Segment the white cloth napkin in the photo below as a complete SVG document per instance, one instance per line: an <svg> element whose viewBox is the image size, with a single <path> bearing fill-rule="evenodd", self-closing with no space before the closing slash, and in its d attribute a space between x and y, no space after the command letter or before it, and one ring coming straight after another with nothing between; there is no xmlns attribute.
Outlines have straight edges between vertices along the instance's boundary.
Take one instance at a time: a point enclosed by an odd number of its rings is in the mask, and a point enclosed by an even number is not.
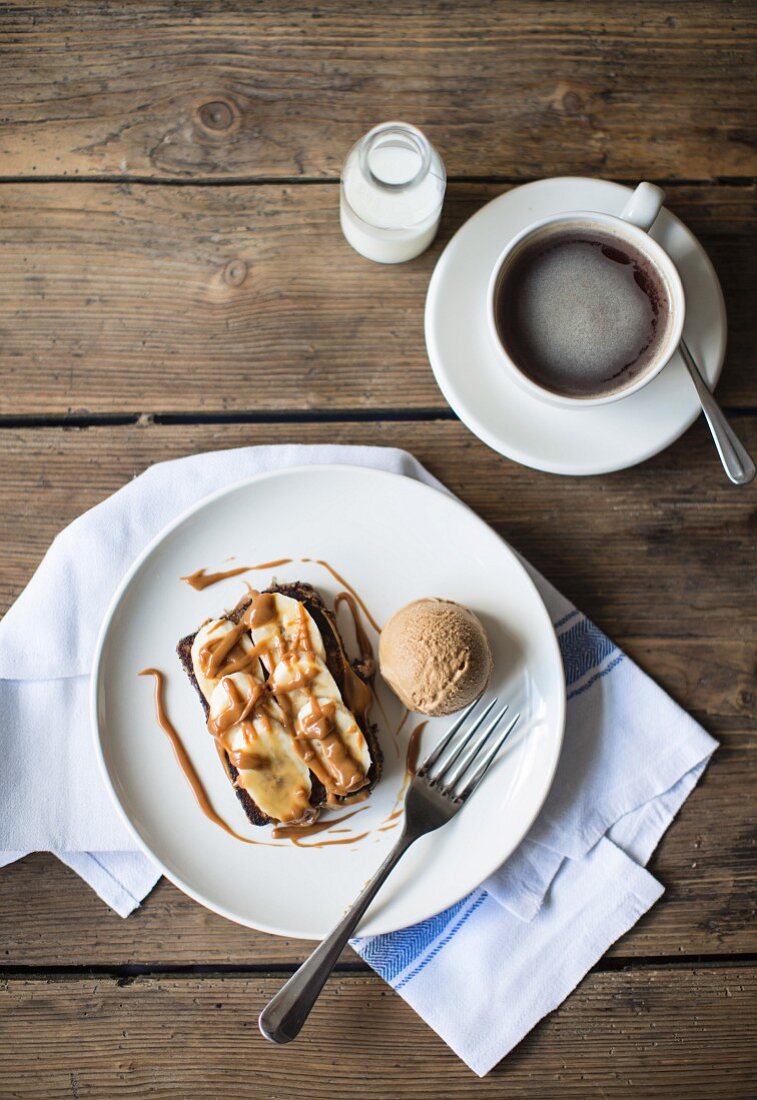
<svg viewBox="0 0 757 1100"><path fill-rule="evenodd" d="M564 747L553 788L529 836L501 869L472 894L436 917L398 933L354 941L357 950L479 1076L485 1074L547 1013L557 1006L618 937L628 930L664 891L643 866L703 770L717 743L535 571L531 570L555 624L565 664L569 703ZM98 628L118 582L139 552L175 516L211 492L254 474L294 465L345 463L394 471L444 489L413 457L396 449L323 446L279 446L224 451L158 464L72 523L56 539L29 584L0 624L0 703L3 768L0 772L0 866L35 850L51 850L79 874L123 917L140 903L160 874L138 850L109 802L92 753L88 706L88 680ZM38 747L44 736L46 767L40 767Z"/></svg>

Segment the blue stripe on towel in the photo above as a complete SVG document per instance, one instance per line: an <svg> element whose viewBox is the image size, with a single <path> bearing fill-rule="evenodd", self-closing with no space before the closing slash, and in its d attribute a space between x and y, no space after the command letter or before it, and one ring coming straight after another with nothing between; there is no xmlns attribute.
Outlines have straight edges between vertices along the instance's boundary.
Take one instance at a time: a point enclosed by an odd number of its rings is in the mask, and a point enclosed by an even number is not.
<svg viewBox="0 0 757 1100"><path fill-rule="evenodd" d="M608 657L617 652L616 647L605 634L589 620L582 617L580 621L568 629L558 637L564 666L567 686L571 686L599 667Z"/></svg>
<svg viewBox="0 0 757 1100"><path fill-rule="evenodd" d="M442 912L418 924L392 933L380 935L367 939L359 944L359 953L385 980L390 981L414 962L445 929L470 899L470 895Z"/></svg>
<svg viewBox="0 0 757 1100"><path fill-rule="evenodd" d="M394 989L399 991L419 974L436 956L457 933L460 929L488 897L487 891L481 890L477 897L473 894L464 899L467 903L473 896L475 899L444 937L438 942L427 956L422 960L418 966L398 982Z"/></svg>
<svg viewBox="0 0 757 1100"><path fill-rule="evenodd" d="M577 608L574 609L558 620L553 625L555 630L559 629L569 621L580 614Z"/></svg>
<svg viewBox="0 0 757 1100"><path fill-rule="evenodd" d="M569 700L581 694L587 690L598 680L606 675L610 672L625 659L625 654L619 651L614 659L609 662L605 667L599 670L585 683L568 693L567 698Z"/></svg>

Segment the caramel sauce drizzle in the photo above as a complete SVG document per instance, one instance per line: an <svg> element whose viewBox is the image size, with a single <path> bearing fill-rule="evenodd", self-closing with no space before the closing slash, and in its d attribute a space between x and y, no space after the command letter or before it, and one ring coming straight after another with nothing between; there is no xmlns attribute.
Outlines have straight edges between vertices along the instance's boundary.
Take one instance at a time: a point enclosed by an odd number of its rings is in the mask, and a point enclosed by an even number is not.
<svg viewBox="0 0 757 1100"><path fill-rule="evenodd" d="M294 641L294 648L310 656L314 654L314 649L310 632L309 617L304 604L298 602L298 631Z"/></svg>
<svg viewBox="0 0 757 1100"><path fill-rule="evenodd" d="M275 695L294 745L295 751L331 796L342 797L359 790L365 783L365 774L339 735L333 720L336 708L333 704L323 707L314 693L310 693L310 709L305 730L297 727L291 702L287 697L292 692L306 688L319 671L319 663L310 634L310 618L303 604L298 605L299 620L292 648L289 652L275 652L284 648L282 637L275 646L260 645L245 652L240 648L238 657L234 659L234 652L244 634L277 618L274 594L256 592L235 627L219 638L209 640L200 650L198 656L203 673L210 678L218 678L251 665L253 661L263 656L269 672L268 687L272 688L271 677L280 663L293 665L298 674L290 678L286 684L276 683ZM265 698L261 691L244 714L231 704L219 716L224 728L243 720ZM345 702L351 711L355 693L345 691ZM320 742L322 753L317 753L311 743L314 739ZM368 690L368 706L372 700L369 689L360 681L364 689Z"/></svg>
<svg viewBox="0 0 757 1100"><path fill-rule="evenodd" d="M357 791L364 786L366 777L361 768L352 757L347 747L333 727L322 738L304 737L295 729L293 739L295 750L302 760L321 783L330 797L342 797ZM325 758L325 762L313 749L311 742L316 739L320 741ZM317 704L314 695L311 700ZM291 724L291 714L289 718Z"/></svg>
<svg viewBox="0 0 757 1100"><path fill-rule="evenodd" d="M408 709L405 709L403 714L394 732L392 743L395 754L399 760L401 753L399 741L401 732L404 728L411 713Z"/></svg>
<svg viewBox="0 0 757 1100"><path fill-rule="evenodd" d="M313 696L309 714L299 718L297 725L297 735L307 740L325 740L334 729L334 720L336 712L336 704L328 701L324 706L317 697Z"/></svg>
<svg viewBox="0 0 757 1100"><path fill-rule="evenodd" d="M188 575L179 578L196 590L202 590L225 579L240 575L246 572L279 567L294 562L293 558L282 558L276 560L249 566L241 566L230 570L211 573L207 573L207 567L203 567ZM355 588L346 581L328 562L322 559L300 558L303 563L314 563L326 569L348 592L359 605L372 627L380 634L381 629Z"/></svg>
<svg viewBox="0 0 757 1100"><path fill-rule="evenodd" d="M347 691L358 709L362 709L367 717L368 702L365 687L366 681L372 700L378 707L384 719L388 724L388 717L375 686L375 678L377 667L372 644L364 627L356 598L349 592L344 591L337 594L334 600L334 612L336 616L341 605L347 606L353 622L356 640L360 654L359 663L364 679L356 676L349 661L347 661L352 675L346 674L346 679L350 681L347 687ZM354 711L355 707L349 706Z"/></svg>
<svg viewBox="0 0 757 1100"><path fill-rule="evenodd" d="M356 600L366 617L368 621L378 634L381 632L381 628L371 614L362 599L353 586L348 583L327 561L321 559L301 558L302 563L308 563L312 562L321 566L327 570Z"/></svg>
<svg viewBox="0 0 757 1100"><path fill-rule="evenodd" d="M297 845L301 847L312 848L320 848L330 846L349 844L355 843L363 839L369 835L370 830L350 837L331 840L326 840L307 845Z"/></svg>
<svg viewBox="0 0 757 1100"><path fill-rule="evenodd" d="M301 727L296 724L288 696L290 692L302 689L318 674L318 659L312 644L309 615L303 604L298 603L298 626L292 650L282 655L277 664L273 664L269 671L273 674L279 663L295 663L301 674L285 685L276 684L276 697L282 709L297 754L321 783L329 795L338 797L352 793L364 786L366 778L361 766L355 761L337 731L333 719L336 709L335 705L323 708L314 692L309 694L310 704L309 719L313 721L321 736L315 737L311 731L304 735ZM311 743L314 739L319 741L324 759L315 750ZM275 600L272 604L275 612Z"/></svg>
<svg viewBox="0 0 757 1100"><path fill-rule="evenodd" d="M364 787L349 795L341 796L338 800L332 795L327 795L327 805L332 806L345 807L343 806L353 805L366 800L370 797L370 791Z"/></svg>
<svg viewBox="0 0 757 1100"><path fill-rule="evenodd" d="M237 684L229 677L225 677L221 682L223 690L227 699L227 704L215 717L209 716L207 724L209 732L216 738L220 737L235 725L245 721L254 710L266 693L265 685L254 682L249 699L245 701L240 694Z"/></svg>
<svg viewBox="0 0 757 1100"><path fill-rule="evenodd" d="M406 787L410 779L415 776L417 769L421 738L423 731L428 724L428 720L424 720L417 725L412 731L409 738L406 760Z"/></svg>
<svg viewBox="0 0 757 1100"><path fill-rule="evenodd" d="M266 650L264 646L251 648L245 651L239 644L243 636L253 628L262 626L276 616L275 602L272 594L254 591L248 606L237 624L229 631L216 639L208 639L200 649L198 656L201 670L208 679L218 679L236 672L250 669ZM238 652L234 655L234 650L239 646Z"/></svg>
<svg viewBox="0 0 757 1100"><path fill-rule="evenodd" d="M303 655L291 650L281 658L277 665L292 666L297 672L289 677L286 683L277 683L275 690L277 695L286 695L304 688L313 680L318 673L318 665L308 660L310 655L306 654L303 662Z"/></svg>
<svg viewBox="0 0 757 1100"><path fill-rule="evenodd" d="M404 714L395 732L395 738L399 738L399 736L405 725L411 713L409 709L406 709Z"/></svg>
<svg viewBox="0 0 757 1100"><path fill-rule="evenodd" d="M371 682L375 673L375 659L372 646L360 617L359 607L374 629L380 633L380 628L356 590L326 560L302 558L303 563L313 562L325 568L347 591L338 594L334 601L335 614L341 603L345 603L351 612L362 663L368 670L368 683L355 673L345 653L343 695L345 704L352 712L365 718L371 705L375 701L383 713L383 708ZM271 594L260 593L247 584L254 606L257 601L270 601L270 609L263 618L245 613L234 631L228 633L218 640L207 644L200 653L201 669L208 678L215 678L251 668L261 651L239 651L235 659L225 660L245 632L275 617L275 607ZM291 563L294 559L284 558L252 566L245 566L223 572L207 574L205 567L181 579L200 590L223 579L256 569L271 568ZM306 685L305 679L301 684L292 684L290 691Z"/></svg>
<svg viewBox="0 0 757 1100"><path fill-rule="evenodd" d="M282 825L274 828L272 833L273 839L290 839L298 846L307 848L311 845L301 845L300 840L330 829L336 824L347 820L366 809L363 807L327 821L321 821L309 824L293 825ZM343 833L349 830L335 830Z"/></svg>
<svg viewBox="0 0 757 1100"><path fill-rule="evenodd" d="M269 678L245 702L232 680L224 683L229 705L207 723L222 759L225 753L238 770L262 768L269 762L248 744L248 750L233 750L225 743L224 735L240 724L250 730L249 742L255 740L251 718L267 721L265 702L274 696L298 756L326 789L328 805L340 804L335 800L349 797L352 803L368 795L362 791L367 779L361 763L354 759L335 726L336 705L322 704L314 692L310 693L310 709L304 720L296 722L289 693L304 689L319 672L319 662L310 637L310 620L306 608L300 603L297 633L287 653L283 637L245 649L240 643L244 635L276 618L276 605L273 593L260 593L245 581L250 600L234 627L218 638L208 640L198 651L199 667L208 679L222 680L235 672L250 671L261 658ZM344 650L342 694L345 705L364 725L373 700L380 704L372 685L376 667L373 648L361 618L360 609L376 632L381 630L356 590L325 560L302 558L324 567L347 591L338 594L333 605L335 614L341 604L346 604L352 616L361 663L369 682L358 676ZM245 572L290 564L294 558L282 559L208 574L205 567L181 579L197 591ZM283 661L294 665L298 673L284 684L271 682L275 669ZM358 837L324 843L352 843ZM247 599L242 599L235 610L241 610ZM322 752L316 752L312 743L317 741ZM305 825L281 828L313 828Z"/></svg>
<svg viewBox="0 0 757 1100"><path fill-rule="evenodd" d="M250 665L253 658L252 654L241 649L239 654L227 661L227 658L237 646L245 630L243 620L230 631L216 639L208 639L201 647L198 654L200 667L203 674L210 679L217 679L223 670L223 675L229 675L234 671L242 671Z"/></svg>
<svg viewBox="0 0 757 1100"><path fill-rule="evenodd" d="M158 723L167 735L172 745L178 763L191 788L200 808L207 818L231 836L247 844L262 844L266 846L274 846L242 836L229 826L218 814L213 807L205 789L187 753L180 736L169 718L165 707L164 694L164 675L159 669L147 668L139 672L139 676L154 676L154 698L156 717Z"/></svg>
<svg viewBox="0 0 757 1100"><path fill-rule="evenodd" d="M399 819L406 812L400 808L399 810L395 810L388 816L384 822L385 823L378 828L378 832L385 833L392 828L396 828L399 823Z"/></svg>
<svg viewBox="0 0 757 1100"><path fill-rule="evenodd" d="M334 600L334 611L336 615L340 606L343 604L347 606L350 612L354 626L356 639L360 653L361 663L369 666L375 675L375 661L373 647L371 642L363 625L359 607L353 593L344 591L337 594Z"/></svg>
<svg viewBox="0 0 757 1100"><path fill-rule="evenodd" d="M428 724L428 720L423 720L411 732L408 742L406 754L406 762L405 773L402 785L395 801L393 810L384 820L377 830L380 832L387 831L395 827L404 813L403 799L412 778L416 774L422 734Z"/></svg>
<svg viewBox="0 0 757 1100"><path fill-rule="evenodd" d="M260 592L254 589L250 589L251 602L245 614L244 619L249 628L261 627L276 618L276 605L273 593Z"/></svg>
<svg viewBox="0 0 757 1100"><path fill-rule="evenodd" d="M348 663L344 668L343 695L344 701L349 710L365 722L374 699L374 695L370 686L358 676Z"/></svg>
<svg viewBox="0 0 757 1100"><path fill-rule="evenodd" d="M243 566L229 570L207 574L204 567L188 575L179 578L186 583L196 591L200 591L225 579L247 572L249 567Z"/></svg>
<svg viewBox="0 0 757 1100"><path fill-rule="evenodd" d="M200 591L221 581L250 571L276 567L291 563L292 558L284 558L273 561L249 566L241 566L225 571L207 573L205 566L191 574L180 578L194 589Z"/></svg>

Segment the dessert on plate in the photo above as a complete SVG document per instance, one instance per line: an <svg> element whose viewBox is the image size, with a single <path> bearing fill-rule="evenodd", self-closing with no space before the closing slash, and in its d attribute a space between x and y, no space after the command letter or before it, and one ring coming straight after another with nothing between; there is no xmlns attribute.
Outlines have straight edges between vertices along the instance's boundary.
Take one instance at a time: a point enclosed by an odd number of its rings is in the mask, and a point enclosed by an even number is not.
<svg viewBox="0 0 757 1100"><path fill-rule="evenodd" d="M481 623L472 611L452 601L439 598L426 598L413 601L396 612L388 621L381 634L379 652L381 674L395 693L409 710L433 716L449 715L471 704L487 687L492 671L492 654L487 636Z"/></svg>
<svg viewBox="0 0 757 1100"><path fill-rule="evenodd" d="M374 671L369 660L349 661L334 615L312 585L296 583L272 586L262 592L253 592L231 611L204 623L195 633L180 640L177 649L181 663L199 695L209 731L214 737L219 756L249 820L254 824L313 822L322 807L347 805L365 797L379 779L382 759L376 729L368 717L373 699L370 681Z"/></svg>

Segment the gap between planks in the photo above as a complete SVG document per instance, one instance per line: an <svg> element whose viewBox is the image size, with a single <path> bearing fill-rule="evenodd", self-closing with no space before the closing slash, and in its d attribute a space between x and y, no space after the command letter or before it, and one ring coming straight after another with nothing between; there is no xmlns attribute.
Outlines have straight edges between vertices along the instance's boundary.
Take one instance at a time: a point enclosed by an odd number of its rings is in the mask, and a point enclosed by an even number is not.
<svg viewBox="0 0 757 1100"><path fill-rule="evenodd" d="M336 410L316 409L303 410L221 411L186 413L135 412L93 414L83 413L41 415L36 414L0 415L0 432L4 429L84 429L95 427L151 426L255 425L340 423L417 422L458 421L458 415L448 406L424 408L357 408ZM757 407L722 404L722 408L728 412L729 418L747 418L757 415Z"/></svg>
<svg viewBox="0 0 757 1100"><path fill-rule="evenodd" d="M240 411L227 412L223 411L176 413L148 412L130 412L94 414L82 413L41 415L37 414L0 415L0 429L77 428L144 425L186 425L308 423L391 422L457 420L456 414L447 405L438 407L321 409Z"/></svg>
<svg viewBox="0 0 757 1100"><path fill-rule="evenodd" d="M0 982L21 978L30 980L58 978L63 979L91 977L103 977L125 985L138 978L169 976L176 978L194 979L198 977L243 977L251 975L287 975L296 971L302 963L284 963L266 962L246 964L224 963L189 964L53 965L7 965L0 968ZM757 965L757 953L736 952L722 955L713 954L629 956L607 957L600 960L589 972L594 973L630 972L653 969L684 970ZM374 973L368 965L357 959L353 961L339 961L332 971L342 975L369 975Z"/></svg>
<svg viewBox="0 0 757 1100"><path fill-rule="evenodd" d="M138 174L83 174L79 175L57 174L37 175L16 174L0 177L0 187L4 184L129 184L149 186L196 187L290 186L295 185L337 185L341 181L339 176L241 176L224 178L202 176L157 178ZM753 187L756 180L753 175L688 178L668 177L655 178L649 175L648 180L662 187L689 186L714 186ZM447 184L490 184L520 186L548 177L530 176L457 174L447 176ZM635 186L640 180L634 177L603 177L625 186Z"/></svg>

